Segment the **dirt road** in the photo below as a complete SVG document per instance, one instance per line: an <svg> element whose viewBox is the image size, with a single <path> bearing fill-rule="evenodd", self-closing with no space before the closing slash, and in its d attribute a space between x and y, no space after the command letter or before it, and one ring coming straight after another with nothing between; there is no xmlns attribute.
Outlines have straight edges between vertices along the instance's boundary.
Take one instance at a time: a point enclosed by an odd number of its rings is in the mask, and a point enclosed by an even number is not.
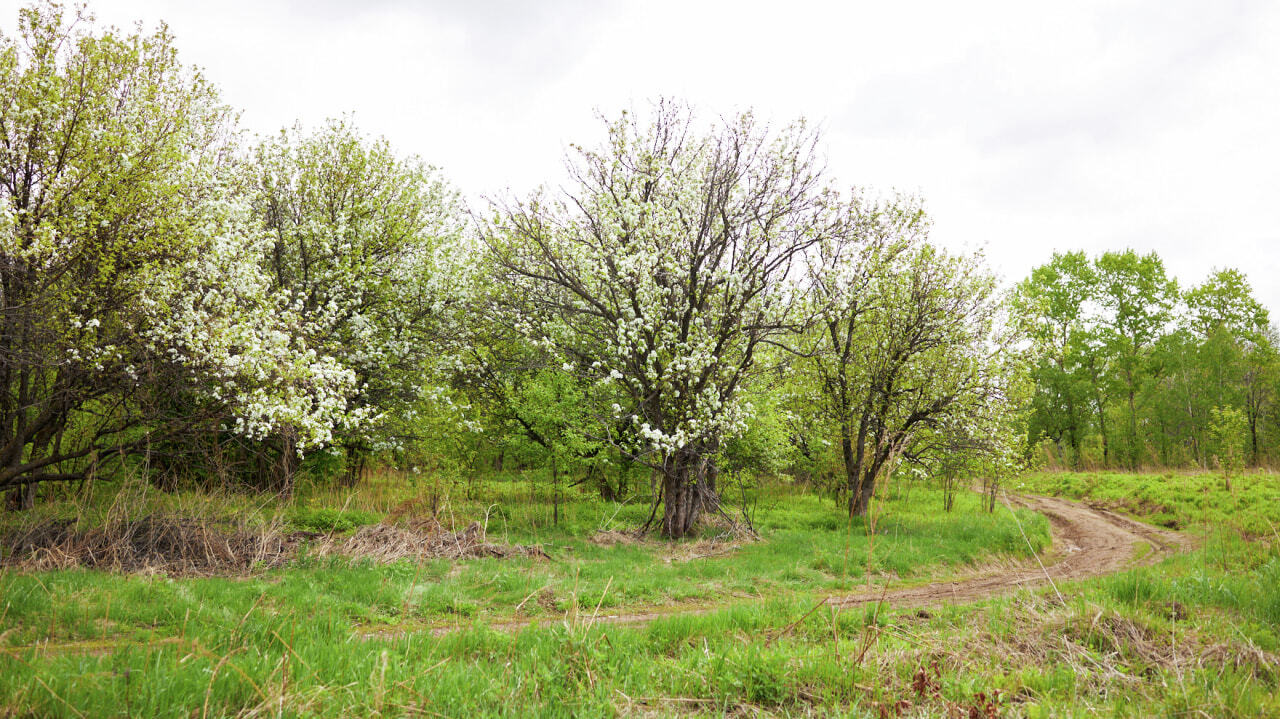
<svg viewBox="0 0 1280 719"><path fill-rule="evenodd" d="M1052 549L1044 556L1011 569L998 570L962 579L894 589L830 595L825 603L836 606L854 606L882 601L892 607L921 607L979 600L1063 580L1103 575L1155 562L1171 553L1186 549L1190 543L1186 537L1150 526L1107 510L1060 498L1033 496L1011 496L1008 503L1044 514L1050 521L1053 540ZM686 609L674 608L650 612L612 613L577 617L580 622L634 625L678 615L705 614L721 607L699 607ZM493 623L495 629L513 631L527 626L527 620ZM457 627L433 627L432 634L453 632ZM379 636L402 634L405 630L375 632ZM1150 548L1144 554L1140 547L1144 544Z"/></svg>
<svg viewBox="0 0 1280 719"><path fill-rule="evenodd" d="M1010 497L1011 504L1028 508L1045 515L1050 520L1053 542L1051 553L1028 566L951 582L938 582L916 587L832 597L830 602L839 605L854 605L879 601L882 597L892 606L924 606L977 600L1061 580L1103 575L1154 562L1172 552L1180 551L1188 546L1186 538L1169 531L1159 529L1107 510L1060 498L1031 496ZM1140 546L1145 543L1151 549L1140 556Z"/></svg>
<svg viewBox="0 0 1280 719"><path fill-rule="evenodd" d="M1181 535L1153 527L1104 509L1061 498L1033 496L1011 496L1008 503L1037 511L1050 519L1053 544L1050 554L1016 569L1001 570L955 581L941 581L918 586L829 596L826 603L836 606L853 606L883 601L892 607L920 607L979 600L1049 583L1050 577L1054 581L1103 575L1155 562L1169 554L1187 548L1189 541ZM671 616L672 612L599 615L596 621L624 624L645 623L662 617ZM1139 557L1141 544L1147 544L1151 549ZM693 610L699 614L713 611L715 607Z"/></svg>

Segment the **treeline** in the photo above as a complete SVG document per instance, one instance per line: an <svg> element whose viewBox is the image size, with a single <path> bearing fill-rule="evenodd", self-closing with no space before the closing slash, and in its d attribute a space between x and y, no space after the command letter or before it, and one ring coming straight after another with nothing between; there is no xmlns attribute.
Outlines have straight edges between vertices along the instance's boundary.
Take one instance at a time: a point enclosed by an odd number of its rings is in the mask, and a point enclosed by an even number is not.
<svg viewBox="0 0 1280 719"><path fill-rule="evenodd" d="M1274 462L1280 447L1280 409L1274 401L1280 384L1276 331L1243 274L1233 269L1214 270L1202 283L1184 290L1169 276L1156 253L1108 252L1092 259L1081 252L1057 254L1018 286L1012 302L1033 344L1035 391L1027 424L1031 442L1043 444L1051 461L1067 467L1233 467Z"/></svg>
<svg viewBox="0 0 1280 719"><path fill-rule="evenodd" d="M929 240L930 222L918 198L839 188L821 169L818 135L803 123L771 128L748 113L702 121L689 107L667 101L605 121L600 144L572 148L563 185L467 208L437 171L340 121L247 139L209 81L179 61L168 32L99 30L84 12L43 4L21 11L17 32L0 40L0 484L17 506L30 506L45 492L133 475L162 486L213 485L291 493L298 479L355 484L371 464L462 475L511 465L545 469L554 488L585 483L607 499L645 498L665 536L684 536L706 512L721 512L725 492L759 475L785 475L835 496L853 516L865 513L877 487L890 475L937 477L950 489L982 476L990 489L1035 456L1045 438L1071 463L1202 462L1219 455L1240 416L1266 447L1271 397L1231 373L1261 357L1267 320L1255 303L1238 319L1228 295L1249 293L1230 272L1181 298L1153 258L1062 256L1010 295L1001 291L981 255L948 253Z"/></svg>
<svg viewBox="0 0 1280 719"><path fill-rule="evenodd" d="M341 122L249 141L202 74L181 64L165 28L151 34L97 29L84 12L43 4L21 11L17 33L0 42L0 190L4 209L0 265L0 482L20 506L31 506L40 490L136 474L161 485L201 483L291 492L298 476L355 483L369 461L441 472L512 463L548 468L553 481L592 482L606 498L646 492L664 535L683 536L704 512L719 511L724 482L752 473L788 472L843 496L852 514L864 513L877 481L905 461L921 468L968 457L1011 467L1015 452L1017 394L1002 300L980 257L948 254L929 242L927 217L916 199L839 190L820 169L817 135L802 123L772 129L748 114L703 122L682 104L660 101L643 117L627 113L606 123L603 143L571 151L566 185L468 210L434 170Z"/></svg>

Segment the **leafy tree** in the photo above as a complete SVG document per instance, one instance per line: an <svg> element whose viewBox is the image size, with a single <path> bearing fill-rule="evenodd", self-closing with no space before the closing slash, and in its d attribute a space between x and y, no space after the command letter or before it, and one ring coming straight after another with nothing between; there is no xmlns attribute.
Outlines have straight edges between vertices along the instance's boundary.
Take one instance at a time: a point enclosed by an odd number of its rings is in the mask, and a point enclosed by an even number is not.
<svg viewBox="0 0 1280 719"><path fill-rule="evenodd" d="M937 428L946 418L969 416L964 410L986 402L996 402L1002 390L999 356L1006 354L1013 335L997 334L997 316L1001 304L994 295L995 283L976 256L951 256L926 243L927 221L918 204L901 198L884 204L855 199L850 205L846 232L819 245L818 260L810 266L808 281L818 309L816 325L806 352L816 391L807 403L837 427L851 517L865 515L878 480L931 428Z"/></svg>
<svg viewBox="0 0 1280 719"><path fill-rule="evenodd" d="M1127 401L1127 421L1128 427L1126 453L1129 466L1136 469L1141 462L1138 397L1142 394L1144 383L1150 380L1148 361L1153 345L1173 319L1173 308L1178 298L1177 283L1166 276L1163 263L1155 252L1140 256L1132 250L1104 253L1096 262L1100 290L1098 298L1104 311L1100 322L1100 335L1113 362Z"/></svg>
<svg viewBox="0 0 1280 719"><path fill-rule="evenodd" d="M1222 331L1242 342L1259 343L1269 327L1269 313L1253 296L1251 287L1245 275L1237 270L1228 268L1214 271L1203 283L1188 290L1184 296L1191 328L1199 337L1208 338L1216 332Z"/></svg>
<svg viewBox="0 0 1280 719"><path fill-rule="evenodd" d="M1258 458L1258 423L1270 398L1269 390L1275 359L1269 313L1254 297L1248 280L1240 271L1228 268L1214 271L1204 282L1184 293L1188 328L1202 341L1205 352L1204 364L1210 402L1217 407L1238 408L1243 411L1250 438L1249 461L1256 463Z"/></svg>
<svg viewBox="0 0 1280 719"><path fill-rule="evenodd" d="M1256 466L1262 461L1261 445L1265 429L1263 422L1275 405L1276 389L1280 381L1280 356L1277 352L1278 341L1277 332L1273 325L1268 327L1258 342L1246 351L1242 385L1244 400L1243 404L1249 433L1250 463Z"/></svg>
<svg viewBox="0 0 1280 719"><path fill-rule="evenodd" d="M1098 274L1084 252L1054 253L1050 262L1034 269L1029 277L1019 284L1012 298L1015 315L1023 323L1032 342L1037 390L1033 400L1034 411L1029 419L1032 443L1043 437L1051 438L1059 447L1066 441L1072 464L1079 467L1083 458L1082 444L1090 424L1091 404L1100 403L1098 395L1092 392L1088 355L1093 351L1088 342L1091 318L1089 314L1090 304L1096 302L1098 290Z"/></svg>
<svg viewBox="0 0 1280 719"><path fill-rule="evenodd" d="M230 114L202 75L181 65L166 28L150 33L94 32L92 17L80 10L70 16L56 4L42 4L20 11L17 35L0 40L0 488L93 476L104 463L151 450L154 442L186 431L195 422L232 415L232 431L250 436L294 425L300 447L325 440L333 403L349 391L352 379L322 359L298 355L286 331L291 313L276 305L252 265L241 267L239 260L261 239L223 173L232 152ZM198 402L190 406L169 400L187 387L198 390Z"/></svg>
<svg viewBox="0 0 1280 719"><path fill-rule="evenodd" d="M1245 454L1244 440L1246 421L1244 414L1240 409L1233 407L1215 407L1211 412L1210 432L1213 440L1215 460L1228 480L1243 467Z"/></svg>

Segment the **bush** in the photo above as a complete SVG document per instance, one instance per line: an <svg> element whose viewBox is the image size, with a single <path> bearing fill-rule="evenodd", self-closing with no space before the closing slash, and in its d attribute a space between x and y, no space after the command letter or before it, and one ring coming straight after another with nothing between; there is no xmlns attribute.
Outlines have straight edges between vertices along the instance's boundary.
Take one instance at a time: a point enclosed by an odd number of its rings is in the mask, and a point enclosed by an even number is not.
<svg viewBox="0 0 1280 719"><path fill-rule="evenodd" d="M345 533L362 526L377 523L381 517L374 513L355 510L342 510L325 507L323 508L297 508L290 514L289 522L299 530L329 533Z"/></svg>

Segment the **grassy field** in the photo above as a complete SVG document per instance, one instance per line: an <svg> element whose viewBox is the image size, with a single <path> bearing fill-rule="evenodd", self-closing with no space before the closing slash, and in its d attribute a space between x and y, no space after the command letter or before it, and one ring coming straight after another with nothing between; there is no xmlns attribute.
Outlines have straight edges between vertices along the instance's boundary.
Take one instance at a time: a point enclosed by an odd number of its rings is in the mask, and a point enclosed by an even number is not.
<svg viewBox="0 0 1280 719"><path fill-rule="evenodd" d="M748 494L760 539L754 541L713 522L692 540L676 543L636 539L616 530L641 524L649 511L643 504L605 503L575 490L553 506L541 485L513 475L464 484L426 486L385 475L352 492L306 490L289 506L235 495L165 494L135 488L110 499L53 504L22 520L24 527L57 521L88 528L158 516L196 517L203 525L254 528L283 536L296 531L325 532L315 543L380 522L413 523L416 510L458 527L481 522L488 542L538 546L549 558L399 560L383 564L361 557L319 556L304 545L285 567L251 567L235 576L176 576L70 568L47 571L6 569L1 577L0 714L190 716L272 713L299 716L357 714L528 715L612 715L625 710L629 697L683 698L656 712L790 701L801 695L793 669L812 661L808 683L836 707L854 700L859 686L811 635L815 615L783 632L825 593L967 572L986 562L1024 558L1048 545L1048 522L1025 511L981 513L976 496L962 496L953 513L941 512L941 494L926 486L902 487L879 506L873 531L864 521L849 521L834 503L788 486L771 486ZM592 627L591 616L604 611L674 613L644 629ZM828 619L842 653L873 618L849 612ZM494 622L531 620L535 625L513 634L488 628ZM689 608L711 613L695 617L673 615ZM461 628L441 637L432 633L441 627Z"/></svg>
<svg viewBox="0 0 1280 719"><path fill-rule="evenodd" d="M1060 585L1064 600L1039 592L926 611L869 606L842 610L822 603L825 593L889 581L916 582L1029 551L1008 509L986 516L968 494L953 514L942 513L940 495L925 486L904 488L881 504L875 531L846 520L832 503L781 485L752 495L761 540L715 539L722 529L713 526L691 541L600 544L598 530L643 522L645 507L609 505L571 491L557 526L541 489L511 476L453 489L435 501L462 524L489 516L489 540L540 545L551 558L375 562L306 555L284 567L230 577L154 576L76 569L36 572L7 570L1 579L0 714L48 716L684 716L1264 716L1280 714L1277 689L1280 625L1280 543L1253 530L1279 520L1277 502L1237 502L1247 481L1264 497L1277 486L1273 475L1248 475L1225 487L1218 476L1042 474L1022 478L1024 491L1055 492L1110 503L1116 498L1141 498L1120 509L1161 521L1183 521L1201 548L1140 570ZM266 526L358 530L359 524L392 518L409 494L431 495L388 476L350 495L325 491L303 495L288 508L234 498L156 495L133 499L128 512L171 510L229 513ZM596 612L701 609L629 627L594 622ZM1019 515L1037 545L1048 537L1043 518ZM490 625L517 617L533 623L515 632ZM92 522L110 521L108 509L81 506ZM1193 516L1211 516L1209 532Z"/></svg>

